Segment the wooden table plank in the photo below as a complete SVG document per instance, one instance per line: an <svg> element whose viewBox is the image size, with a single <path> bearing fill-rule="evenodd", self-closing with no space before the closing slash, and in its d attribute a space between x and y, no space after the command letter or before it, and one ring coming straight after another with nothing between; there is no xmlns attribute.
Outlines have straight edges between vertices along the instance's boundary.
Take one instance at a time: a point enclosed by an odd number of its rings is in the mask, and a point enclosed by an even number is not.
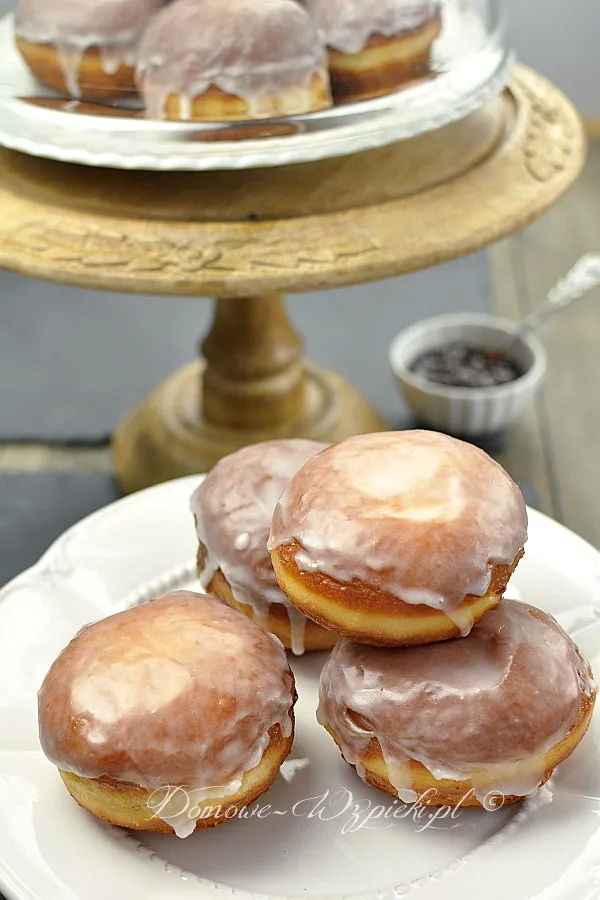
<svg viewBox="0 0 600 900"><path fill-rule="evenodd" d="M545 461L544 479L549 482L552 510L558 519L596 545L600 547L600 478L598 467L600 440L600 290L545 324L541 334L550 359L548 377L537 404L537 429L530 420L521 427L530 429L531 447L524 443L519 451L519 435L512 438L509 465L517 477L525 477L540 465L540 448ZM600 251L600 143L593 142L588 165L581 180L550 214L508 242L508 246L494 251L498 311L509 311L509 288L501 284L507 270L514 281L519 297L519 308L522 314L541 301L549 289L584 252Z"/></svg>
<svg viewBox="0 0 600 900"><path fill-rule="evenodd" d="M113 470L110 449L105 447L49 446L41 444L7 444L0 446L0 470L38 471L45 470L55 470L78 471L84 473L109 473Z"/></svg>
<svg viewBox="0 0 600 900"><path fill-rule="evenodd" d="M516 480L529 484L537 496L540 510L553 517L557 516L556 499L547 450L542 434L540 404L538 398L510 434L505 447L497 458ZM496 246L490 256L491 272L496 313L510 319L521 320L524 314L522 281L515 256L516 244L512 238Z"/></svg>

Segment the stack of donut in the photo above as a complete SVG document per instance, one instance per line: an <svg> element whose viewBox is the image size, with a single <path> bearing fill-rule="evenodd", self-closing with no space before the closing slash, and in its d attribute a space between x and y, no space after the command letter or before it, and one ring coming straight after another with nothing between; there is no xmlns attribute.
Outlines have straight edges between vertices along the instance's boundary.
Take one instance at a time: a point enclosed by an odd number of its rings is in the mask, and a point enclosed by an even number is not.
<svg viewBox="0 0 600 900"><path fill-rule="evenodd" d="M199 539L198 573L210 596L182 591L129 609L84 628L55 660L39 692L40 744L74 799L94 815L126 828L186 835L227 821L270 786L292 747L296 690L286 651L332 650L321 674L318 717L363 781L404 801L495 808L535 792L582 739L590 722L596 691L589 665L557 622L536 607L502 598L527 539L527 516L521 492L502 468L478 448L439 434L412 431L354 437L331 446L305 440L272 441L244 448L217 463L190 500Z"/></svg>
<svg viewBox="0 0 600 900"><path fill-rule="evenodd" d="M438 433L412 431L355 437L332 446L307 462L285 490L274 513L269 546L279 584L293 605L312 620L341 635L321 675L318 719L365 782L395 797L432 806L461 805L487 808L514 801L535 792L583 738L591 718L596 693L589 666L558 622L534 607L502 597L527 540L527 513L521 491L498 464L476 447Z"/></svg>
<svg viewBox="0 0 600 900"><path fill-rule="evenodd" d="M169 120L238 121L296 115L325 109L335 102L357 101L393 92L410 82L430 74L431 48L441 29L440 0L270 0L93 0L19 0L15 29L18 49L34 75L43 83L76 99L118 98L139 92L150 117Z"/></svg>

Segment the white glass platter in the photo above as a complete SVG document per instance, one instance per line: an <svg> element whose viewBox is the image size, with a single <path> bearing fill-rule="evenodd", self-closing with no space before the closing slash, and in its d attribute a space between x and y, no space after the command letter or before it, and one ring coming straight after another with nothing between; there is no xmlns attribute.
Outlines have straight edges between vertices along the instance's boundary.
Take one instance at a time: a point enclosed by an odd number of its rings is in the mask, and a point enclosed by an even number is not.
<svg viewBox="0 0 600 900"><path fill-rule="evenodd" d="M167 170L207 170L252 168L314 161L376 148L444 126L471 113L499 94L508 83L514 60L504 44L500 29L486 30L484 0L476 0L469 6L461 0L443 0L443 30L434 47L432 66L437 75L385 97L294 118L229 125L206 123L152 121L133 108L134 115L115 115L112 109L95 108L60 98L34 81L15 47L12 14L0 20L0 146L42 157L88 165L132 169Z"/></svg>
<svg viewBox="0 0 600 900"><path fill-rule="evenodd" d="M200 479L191 477L156 487L117 502L84 520L61 537L34 568L19 576L0 593L0 888L10 900L180 900L258 900L309 897L362 900L508 900L595 900L600 894L600 716L596 714L588 737L551 780L552 801L546 791L525 803L493 812L463 811L456 818L433 819L433 811L402 812L401 818L385 819L383 812L394 806L392 799L365 786L341 759L333 743L315 719L317 682L323 654L293 660L298 685L297 726L292 758L308 761L289 782L281 776L259 802L264 816L231 822L181 841L177 837L135 835L103 825L76 805L38 746L35 693L52 660L83 624L183 585L197 586L193 573L196 538L187 500ZM508 592L552 612L575 637L596 670L600 672L600 555L580 538L537 512L531 511L528 548Z"/></svg>

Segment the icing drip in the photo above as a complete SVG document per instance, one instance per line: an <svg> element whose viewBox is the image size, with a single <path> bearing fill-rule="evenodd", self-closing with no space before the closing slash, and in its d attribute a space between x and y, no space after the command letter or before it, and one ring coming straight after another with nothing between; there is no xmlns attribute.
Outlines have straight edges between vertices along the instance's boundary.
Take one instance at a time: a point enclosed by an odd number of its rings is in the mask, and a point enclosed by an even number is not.
<svg viewBox="0 0 600 900"><path fill-rule="evenodd" d="M428 22L438 13L440 6L439 0L378 0L374 3L369 0L304 0L304 4L320 30L327 45L343 53L354 54L363 50L372 36L395 37L416 30Z"/></svg>
<svg viewBox="0 0 600 900"><path fill-rule="evenodd" d="M424 604L451 615L463 634L469 629L459 610L467 595L483 596L489 588L494 565L511 565L527 539L527 517L523 496L505 471L480 449L444 435L421 431L364 435L344 440L308 462L286 488L275 509L268 549L293 545L296 564L301 571L325 573L344 585L356 579L411 604Z"/></svg>
<svg viewBox="0 0 600 900"><path fill-rule="evenodd" d="M57 48L61 67L68 93L72 97L79 98L81 95L81 89L79 79L79 71L83 55L83 51L77 47L60 44Z"/></svg>
<svg viewBox="0 0 600 900"><path fill-rule="evenodd" d="M188 121L192 119L192 98L184 93L179 96L179 110L180 118L185 121ZM151 115L156 118L161 118L164 110L164 105L166 102L166 95L163 100L161 94L161 105L159 109L155 109L151 111Z"/></svg>
<svg viewBox="0 0 600 900"><path fill-rule="evenodd" d="M286 738L292 732L293 678L282 646L244 616L212 598L183 591L123 612L83 629L55 661L41 687L39 697L40 738L45 755L61 769L88 778L108 777L153 791L184 787L196 805L203 797L227 797L238 791L244 774L260 762L270 742L270 730L277 724ZM189 820L189 806L179 817L172 804L181 800L180 791L169 807L179 834L193 827Z"/></svg>
<svg viewBox="0 0 600 900"><path fill-rule="evenodd" d="M473 624L472 617L468 611L460 609L451 609L447 607L443 610L447 616L457 627L461 636L466 637L470 632Z"/></svg>
<svg viewBox="0 0 600 900"><path fill-rule="evenodd" d="M242 779L235 779L227 785L214 789L209 788L191 791L175 788L168 791L159 791L150 796L150 804L156 817L170 825L178 838L184 839L190 836L195 830L201 816L195 814L201 810L194 809L204 803L208 803L209 807L205 817L214 809L220 807L222 811L222 817L226 818L227 801L239 791L242 785Z"/></svg>
<svg viewBox="0 0 600 900"><path fill-rule="evenodd" d="M200 578L203 589L207 590L216 572L220 570L227 581L236 600L250 607L257 622L268 629L270 608L274 605L284 606L289 619L293 652L298 655L304 652L306 620L291 604L278 585L267 549L267 543L272 515L278 498L292 477L304 463L327 445L299 439L266 442L244 448L220 461L207 476L192 498L190 506L195 517L198 535L207 552Z"/></svg>
<svg viewBox="0 0 600 900"><path fill-rule="evenodd" d="M108 75L115 75L122 66L133 67L135 63L137 49L135 45L111 43L99 47L100 56L104 73Z"/></svg>
<svg viewBox="0 0 600 900"><path fill-rule="evenodd" d="M288 615L290 623L290 640L292 652L296 655L302 655L305 650L306 617L290 605L288 609Z"/></svg>
<svg viewBox="0 0 600 900"><path fill-rule="evenodd" d="M118 71L122 62L122 57L119 48L115 47L115 45L107 45L100 49L100 54L103 72L108 75L115 75Z"/></svg>
<svg viewBox="0 0 600 900"><path fill-rule="evenodd" d="M197 0L179 0L167 6L152 20L141 41L136 79L151 117L163 118L168 95L178 95L180 118L191 118L191 102L213 86L246 101L250 118L264 118L273 114L272 97L285 92L286 114L293 115L311 110L309 85L315 74L327 80L326 50L313 23L302 6L287 0Z"/></svg>
<svg viewBox="0 0 600 900"><path fill-rule="evenodd" d="M505 600L478 623L467 638L399 650L373 648L342 640L336 645L321 675L318 721L332 730L348 763L359 764L370 741L376 737L387 767L389 779L402 798L413 789L408 761L413 759L423 764L436 779L472 780L476 797L488 809L508 795L525 796L535 792L545 774L544 754L567 735L582 713L582 697L593 701L597 690L590 677L588 665L569 637L551 617L519 601Z"/></svg>

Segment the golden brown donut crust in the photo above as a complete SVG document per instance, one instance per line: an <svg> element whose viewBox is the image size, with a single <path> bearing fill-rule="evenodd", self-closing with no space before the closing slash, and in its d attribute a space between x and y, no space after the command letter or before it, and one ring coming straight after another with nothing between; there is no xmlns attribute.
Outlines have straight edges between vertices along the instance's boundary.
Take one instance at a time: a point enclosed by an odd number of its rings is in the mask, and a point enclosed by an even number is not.
<svg viewBox="0 0 600 900"><path fill-rule="evenodd" d="M113 825L133 830L157 833L171 833L175 831L168 822L153 815L149 802L152 792L136 785L107 778L92 779L80 777L59 769L59 773L68 791L78 804L97 817ZM221 799L213 798L201 803L198 807L215 809L215 814L197 820L196 830L217 827L235 816L225 817L222 810L240 810L253 802L269 788L277 776L281 765L290 753L294 737L294 714L290 709L290 717L292 721L292 734L284 738L278 725L270 729L271 741L259 764L244 775L241 788L236 794ZM217 810L222 807L221 815Z"/></svg>
<svg viewBox="0 0 600 900"><path fill-rule="evenodd" d="M392 93L402 86L431 74L430 63L431 47L441 30L441 15L437 14L420 28L407 34L394 37L373 36L362 51L355 54L348 54L329 48L329 67L333 97L336 103L356 102Z"/></svg>
<svg viewBox="0 0 600 900"><path fill-rule="evenodd" d="M460 636L460 629L445 613L422 604L409 604L382 590L377 590L356 579L344 585L324 573L300 571L295 558L301 546L294 540L275 549L271 553L274 568L281 588L298 610L318 624L350 639L375 646L406 646L433 642ZM511 566L498 565L493 568L489 590L481 597L467 596L459 611L475 623L488 611L498 604L516 567L524 552L520 550Z"/></svg>
<svg viewBox="0 0 600 900"><path fill-rule="evenodd" d="M122 63L114 74L108 74L104 71L100 52L97 47L91 47L83 52L78 77L82 97L87 99L114 98L135 94L134 68ZM35 77L41 82L64 94L70 95L57 48L53 44L31 42L17 35L16 40L19 51Z"/></svg>

